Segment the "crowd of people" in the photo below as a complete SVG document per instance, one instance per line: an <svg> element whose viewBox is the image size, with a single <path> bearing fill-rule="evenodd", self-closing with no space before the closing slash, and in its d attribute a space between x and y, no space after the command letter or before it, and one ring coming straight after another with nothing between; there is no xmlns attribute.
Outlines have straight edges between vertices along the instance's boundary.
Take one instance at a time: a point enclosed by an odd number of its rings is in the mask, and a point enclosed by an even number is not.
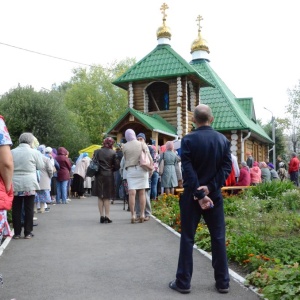
<svg viewBox="0 0 300 300"><path fill-rule="evenodd" d="M128 201L128 209L131 213L131 223L142 223L149 220L151 215L151 201L156 199L160 193L174 193L174 188L179 186L182 180L180 168L180 157L175 151L173 142L167 142L163 154L158 154L156 145L147 145L145 133L138 133L137 135L133 129L127 129L125 133L125 142L121 144L117 144L116 150L114 150L115 141L109 137L104 140L102 148L94 152L93 160L96 160L99 166L99 171L95 176L93 182L92 195L98 197L98 204L100 216L100 223L111 223L110 212L110 204L114 204L114 199L123 198L124 201ZM148 157L151 166L147 171L140 164L140 158L143 151ZM162 174L158 173L160 161L164 159L164 170Z"/></svg>
<svg viewBox="0 0 300 300"><path fill-rule="evenodd" d="M299 165L299 160L295 152L291 154L291 158L288 164L284 163L279 155L277 159L278 165L277 171L275 166L270 162L259 162L255 161L250 153L248 153L248 157L246 161L242 161L238 168L237 159L235 155L231 154L232 158L232 168L231 172L226 181L225 186L253 186L257 185L261 183L270 182L273 180L283 181L290 180L297 186L299 185L298 181Z"/></svg>
<svg viewBox="0 0 300 300"><path fill-rule="evenodd" d="M113 149L116 144L113 138L109 137L104 139L102 147L94 152L93 160L96 160L99 166L99 170L93 178L87 177L86 173L91 161L87 153L83 153L73 160L69 157L69 151L62 146L57 149L41 144L31 132L25 132L20 135L18 146L11 150L12 142L4 121L3 117L0 117L1 158L0 163L1 168L0 172L0 192L11 205L5 206L0 206L0 234L4 236L11 236L11 230L7 221L6 210L12 208L12 223L14 231L13 239L20 239L24 228L24 239L30 239L34 236L32 227L37 225L35 214L49 212L50 205L67 204L74 198L84 199L87 192L98 198L98 207L100 215L100 223L111 223L110 210L110 204L116 199L120 198L121 193L128 198L128 207L131 213L131 223L149 221L151 214L151 200L156 200L158 195L164 191L168 193L174 193L174 188L178 186L182 180L179 164L181 159L174 149L173 142L167 142L164 153L161 159L154 145L147 145L144 132L137 134L130 128L125 133L126 143L117 144L117 150ZM139 164L142 150L146 152L151 163L151 169L146 171ZM160 159L164 160L164 172L160 176L158 172Z"/></svg>
<svg viewBox="0 0 300 300"><path fill-rule="evenodd" d="M194 111L195 130L183 137L179 154L175 149L173 140L160 147L147 143L145 133L137 133L132 129L125 130L125 142L118 145L112 137L106 137L101 148L95 151L92 159L84 152L72 161L67 150L63 146L57 149L41 144L32 133L24 132L19 136L19 145L11 150L12 142L3 117L0 115L0 238L12 235L7 219L7 210L12 209L12 219L15 239L20 239L24 227L24 239L33 238L34 214L48 212L51 204L68 204L73 196L83 200L87 191L93 196L97 197L100 223L113 223L110 213L110 205L118 198L127 199L130 213L130 224L143 223L149 220L151 215L151 201L156 200L160 193L173 194L176 187L185 187L180 197L181 234L180 247L176 278L169 283L169 288L184 294L191 292L191 281L193 270L193 259L192 254L196 229L202 216L208 227L211 239L212 259L216 288L219 293L229 293L229 276L225 240L225 221L221 189L223 185L238 186L258 185L265 182L290 180L298 187L299 163L296 153L292 153L288 165L278 156L278 167L269 162L256 162L249 152L246 161L238 162L237 157L230 152L230 143L224 135L215 131L211 126L214 119L211 109L207 105L199 104ZM92 160L97 165L98 169L93 178L86 176Z"/></svg>

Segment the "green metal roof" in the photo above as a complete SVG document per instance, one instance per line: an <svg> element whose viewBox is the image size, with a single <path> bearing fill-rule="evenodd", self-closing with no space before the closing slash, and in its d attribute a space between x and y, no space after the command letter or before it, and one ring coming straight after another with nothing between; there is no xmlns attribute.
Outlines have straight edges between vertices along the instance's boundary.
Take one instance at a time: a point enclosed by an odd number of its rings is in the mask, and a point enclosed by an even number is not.
<svg viewBox="0 0 300 300"><path fill-rule="evenodd" d="M176 128L171 125L167 122L160 116L156 114L152 115L149 115L140 111L131 108L127 108L125 111L118 119L107 131L107 133L108 133L114 129L128 114L131 114L137 119L148 129L152 131L156 131L160 133L172 136L177 136L177 132Z"/></svg>
<svg viewBox="0 0 300 300"><path fill-rule="evenodd" d="M214 121L212 125L215 130L222 132L222 131L237 130L249 130L257 137L268 143L273 143L271 138L266 133L263 129L256 121L253 103L251 98L236 98L235 96L221 79L210 66L209 62L203 59L190 61L190 64L200 73L216 87L205 87L200 89L200 99L201 103L209 105L213 111L214 117Z"/></svg>
<svg viewBox="0 0 300 300"><path fill-rule="evenodd" d="M138 62L113 82L116 85L126 90L127 90L129 82L133 82L145 80L147 81L156 80L162 80L163 78L167 78L181 76L192 76L198 80L202 86L209 87L213 86L209 81L202 76L200 72L195 69L178 54L172 49L170 45L163 44L159 45L146 56Z"/></svg>

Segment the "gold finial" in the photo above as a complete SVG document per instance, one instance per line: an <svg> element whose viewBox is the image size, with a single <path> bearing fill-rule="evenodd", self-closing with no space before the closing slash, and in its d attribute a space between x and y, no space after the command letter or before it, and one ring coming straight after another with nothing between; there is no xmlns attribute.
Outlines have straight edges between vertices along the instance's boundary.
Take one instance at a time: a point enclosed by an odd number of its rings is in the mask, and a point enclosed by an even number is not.
<svg viewBox="0 0 300 300"><path fill-rule="evenodd" d="M200 24L200 23L203 19L204 18L200 15L199 14L196 20L198 23L198 32L201 32L201 28L202 28Z"/></svg>
<svg viewBox="0 0 300 300"><path fill-rule="evenodd" d="M167 18L166 11L168 9L169 9L168 5L165 3L163 3L160 9L162 11L163 17L163 21L166 21L166 16Z"/></svg>
<svg viewBox="0 0 300 300"><path fill-rule="evenodd" d="M208 46L207 47L207 42L203 39L201 35L201 31L202 27L201 28L200 22L203 21L203 17L200 15L198 15L197 20L196 18L198 29L198 38L193 41L191 48L191 53L198 50L203 50L207 52L208 53L210 52Z"/></svg>
<svg viewBox="0 0 300 300"><path fill-rule="evenodd" d="M163 3L160 9L162 14L163 14L163 22L162 26L159 27L157 31L157 38L171 38L171 34L170 30L166 25L166 16L167 18L166 10L169 9L168 5L165 3Z"/></svg>

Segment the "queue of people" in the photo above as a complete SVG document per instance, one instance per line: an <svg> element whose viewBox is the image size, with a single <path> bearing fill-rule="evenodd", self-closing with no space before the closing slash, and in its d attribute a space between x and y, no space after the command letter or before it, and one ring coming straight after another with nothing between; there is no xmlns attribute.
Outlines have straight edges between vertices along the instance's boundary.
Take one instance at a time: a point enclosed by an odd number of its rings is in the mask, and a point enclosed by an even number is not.
<svg viewBox="0 0 300 300"><path fill-rule="evenodd" d="M278 162L278 169L276 170L275 166L270 162L263 162L252 161L253 159L252 155L248 153L248 158L246 162L242 161L239 168L239 176L236 176L235 156L231 154L232 160L232 167L231 172L227 178L224 186L253 186L257 185L261 183L270 182L274 180L283 181L290 180L297 186L300 184L298 179L299 175L300 162L295 152L291 153L291 158L287 166L285 162L284 162L279 155Z"/></svg>

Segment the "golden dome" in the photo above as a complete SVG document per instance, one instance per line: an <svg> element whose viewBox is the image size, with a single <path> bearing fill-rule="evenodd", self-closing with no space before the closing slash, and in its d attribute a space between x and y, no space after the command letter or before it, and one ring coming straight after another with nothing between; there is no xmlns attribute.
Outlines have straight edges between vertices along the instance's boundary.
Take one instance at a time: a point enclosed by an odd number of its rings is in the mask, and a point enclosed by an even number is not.
<svg viewBox="0 0 300 300"><path fill-rule="evenodd" d="M156 33L157 37L157 39L162 38L166 38L170 39L171 37L171 32L169 27L167 26L166 25L166 17L167 17L166 13L166 9L168 9L169 8L167 4L165 3L164 2L160 9L162 11L163 17L163 24L158 28Z"/></svg>
<svg viewBox="0 0 300 300"><path fill-rule="evenodd" d="M192 53L199 50L206 51L208 53L210 53L209 48L208 48L206 40L202 38L201 31L200 21L201 21L204 19L199 15L196 21L198 22L198 38L194 40L191 46L191 53Z"/></svg>

